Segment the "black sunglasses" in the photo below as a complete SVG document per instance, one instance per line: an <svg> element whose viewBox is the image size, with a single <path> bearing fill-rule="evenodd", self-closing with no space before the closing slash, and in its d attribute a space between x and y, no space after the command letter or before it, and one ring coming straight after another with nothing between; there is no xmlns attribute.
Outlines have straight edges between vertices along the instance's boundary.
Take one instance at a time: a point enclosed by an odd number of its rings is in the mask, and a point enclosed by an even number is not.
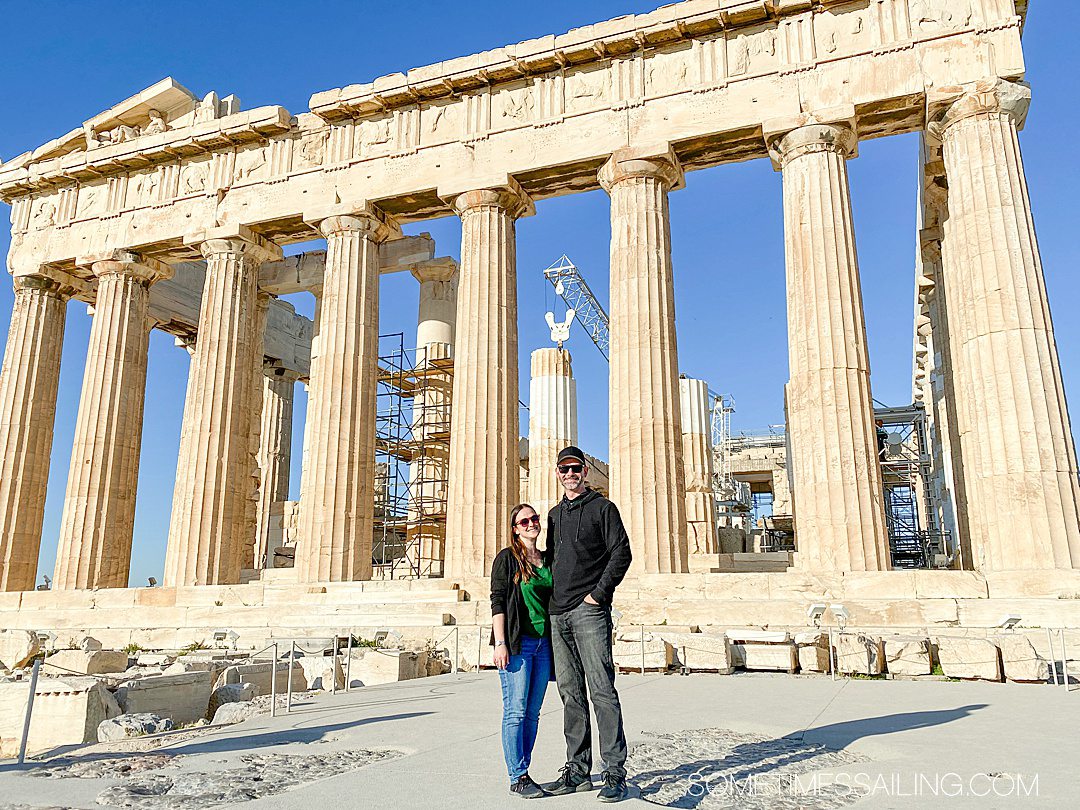
<svg viewBox="0 0 1080 810"><path fill-rule="evenodd" d="M580 464L564 464L557 467L558 472L562 474L573 473L581 473L584 467Z"/></svg>
<svg viewBox="0 0 1080 810"><path fill-rule="evenodd" d="M538 526L540 525L540 518L537 514L532 516L516 521L516 525L521 528L525 528L531 524Z"/></svg>

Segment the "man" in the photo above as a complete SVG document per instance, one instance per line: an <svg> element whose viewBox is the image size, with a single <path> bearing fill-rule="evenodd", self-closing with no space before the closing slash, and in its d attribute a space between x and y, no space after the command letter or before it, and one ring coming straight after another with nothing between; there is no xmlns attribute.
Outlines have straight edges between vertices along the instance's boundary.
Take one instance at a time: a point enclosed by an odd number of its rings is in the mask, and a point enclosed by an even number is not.
<svg viewBox="0 0 1080 810"><path fill-rule="evenodd" d="M549 606L552 622L552 641L558 689L564 705L564 733L569 757L557 781L542 786L549 794L560 795L591 790L592 747L590 718L585 685L595 713L604 768L604 783L598 798L610 803L627 797L625 764L627 750L619 698L614 683L611 606L615 589L624 577L631 561L630 543L616 505L585 485L589 469L582 451L570 445L559 453L556 470L566 495L547 515L547 542L553 550L553 592Z"/></svg>

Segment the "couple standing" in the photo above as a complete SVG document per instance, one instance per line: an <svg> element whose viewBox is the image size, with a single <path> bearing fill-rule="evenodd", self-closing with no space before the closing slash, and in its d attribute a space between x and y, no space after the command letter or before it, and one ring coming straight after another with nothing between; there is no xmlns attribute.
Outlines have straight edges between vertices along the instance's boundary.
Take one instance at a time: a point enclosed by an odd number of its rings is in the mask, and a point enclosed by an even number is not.
<svg viewBox="0 0 1080 810"><path fill-rule="evenodd" d="M544 552L536 548L541 518L529 504L520 504L511 513L511 542L493 561L491 584L494 660L500 672L503 700L502 744L513 793L528 799L591 790L592 744L587 691L596 716L604 774L599 800L613 802L626 798L625 763L627 752L620 702L614 683L611 606L614 592L632 561L629 541L616 505L585 485L589 467L582 452L572 445L559 452L556 471L566 494L547 516L547 544ZM540 711L549 681L555 679L563 702L567 761L558 779L540 786L528 775Z"/></svg>

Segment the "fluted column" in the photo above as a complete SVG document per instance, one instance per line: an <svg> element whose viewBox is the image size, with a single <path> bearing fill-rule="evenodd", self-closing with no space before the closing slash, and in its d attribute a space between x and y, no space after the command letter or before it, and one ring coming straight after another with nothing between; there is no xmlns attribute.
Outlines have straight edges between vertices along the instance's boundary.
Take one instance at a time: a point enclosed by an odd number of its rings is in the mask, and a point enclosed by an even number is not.
<svg viewBox="0 0 1080 810"><path fill-rule="evenodd" d="M563 495L563 489L557 477L555 468L559 451L569 445L577 445L578 437L576 382L573 377L571 354L564 348L548 347L532 351L529 411L529 454L528 501L543 519Z"/></svg>
<svg viewBox="0 0 1080 810"><path fill-rule="evenodd" d="M682 185L682 170L671 149L625 149L615 153L601 169L598 181L611 197L609 442L611 497L620 510L633 548L633 570L674 574L688 570L684 476L669 215L668 191Z"/></svg>
<svg viewBox="0 0 1080 810"><path fill-rule="evenodd" d="M718 552L716 495L713 486L712 434L708 385L704 380L680 378L679 384L683 453L686 483L686 512L689 552L710 554Z"/></svg>
<svg viewBox="0 0 1080 810"><path fill-rule="evenodd" d="M367 205L349 208L347 214L324 216L307 215L309 221L319 221L320 232L327 238L327 254L319 316L319 360L312 368L310 381L308 459L301 484L300 531L295 563L301 582L366 580L371 578L374 506L378 323L379 244L397 228L375 208Z"/></svg>
<svg viewBox="0 0 1080 810"><path fill-rule="evenodd" d="M420 577L442 575L445 549L449 451L448 435L450 423L452 388L452 376L444 370L451 359L456 328L458 263L448 257L418 263L411 270L420 285L418 313L416 365L418 388L413 398L412 429L414 453L409 466L408 541L417 556Z"/></svg>
<svg viewBox="0 0 1080 810"><path fill-rule="evenodd" d="M469 191L453 196L453 205L463 224L459 276L449 480L445 576L487 576L494 556L507 542L509 512L518 501L520 484L518 442L518 340L516 284L516 218L532 212L532 202L511 177L497 187Z"/></svg>
<svg viewBox="0 0 1080 810"><path fill-rule="evenodd" d="M787 267L789 364L787 400L797 544L796 566L806 569L832 571L886 570L891 566L884 517L882 480L876 444L867 344L846 162L857 150L857 137L848 124L808 124L767 136L775 164L782 169Z"/></svg>
<svg viewBox="0 0 1080 810"><path fill-rule="evenodd" d="M143 420L150 329L149 302L151 283L173 275L170 266L125 251L91 264L98 283L60 533L53 585L55 589L122 588L128 584L134 525Z"/></svg>
<svg viewBox="0 0 1080 810"><path fill-rule="evenodd" d="M270 516L272 507L275 503L288 500L290 480L294 393L298 376L296 372L264 365L262 377L262 401L258 453L258 467L260 479L257 515L256 542L253 559L255 568L272 568L272 561L267 558Z"/></svg>
<svg viewBox="0 0 1080 810"><path fill-rule="evenodd" d="M14 304L0 376L0 591L34 590L51 454L68 292L53 280L36 276L25 276L14 279Z"/></svg>
<svg viewBox="0 0 1080 810"><path fill-rule="evenodd" d="M239 582L243 550L250 534L247 522L251 492L251 414L257 403L253 366L259 319L258 270L262 262L281 258L281 249L241 226L226 226L193 236L207 262L195 352L191 363L164 576L167 585L225 584Z"/></svg>
<svg viewBox="0 0 1080 810"><path fill-rule="evenodd" d="M950 326L949 342L967 497L968 521L975 567L985 570L1080 568L1080 486L1077 479L1077 462L1017 132L1024 122L1030 99L1028 86L994 79L961 88L944 88L930 98L930 131L942 141L948 190L946 245L950 258L943 271Z"/></svg>

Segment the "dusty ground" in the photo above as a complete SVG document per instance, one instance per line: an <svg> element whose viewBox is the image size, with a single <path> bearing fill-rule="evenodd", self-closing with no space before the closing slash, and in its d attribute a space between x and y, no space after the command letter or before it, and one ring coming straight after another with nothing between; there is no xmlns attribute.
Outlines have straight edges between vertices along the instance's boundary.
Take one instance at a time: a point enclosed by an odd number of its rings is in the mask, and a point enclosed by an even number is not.
<svg viewBox="0 0 1080 810"><path fill-rule="evenodd" d="M1062 688L1003 684L853 681L762 675L629 676L619 678L631 754L628 765L634 796L629 803L686 808L737 808L1074 807L1080 805L1080 791L1071 774L1079 753L1080 689L1068 695ZM381 809L441 805L504 808L509 800L499 738L500 701L497 677L487 673L442 676L302 700L291 714L266 715L226 728L193 729L170 736L85 749L21 770L13 763L0 763L0 808L178 808L241 807L247 809L378 805ZM552 687L542 717L533 770L538 781L553 778L563 760L560 702ZM596 807L594 793L544 800L544 807Z"/></svg>

